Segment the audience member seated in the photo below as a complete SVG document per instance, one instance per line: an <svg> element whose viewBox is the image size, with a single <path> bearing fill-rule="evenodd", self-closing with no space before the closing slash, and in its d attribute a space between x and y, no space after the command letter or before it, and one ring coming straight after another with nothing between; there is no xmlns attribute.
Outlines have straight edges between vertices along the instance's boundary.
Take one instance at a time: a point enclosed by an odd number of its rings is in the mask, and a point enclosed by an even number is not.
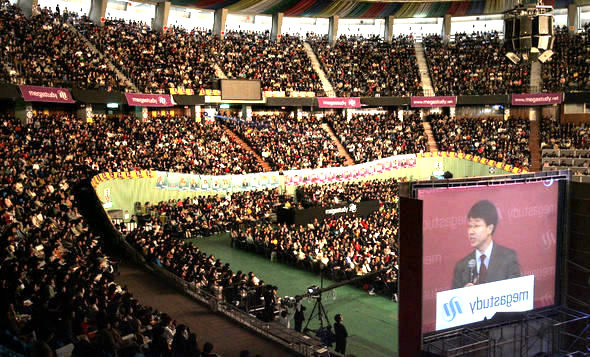
<svg viewBox="0 0 590 357"><path fill-rule="evenodd" d="M324 96L323 87L304 49L303 42L299 37L285 34L277 41L270 40L270 33L239 32L231 31L225 34L223 42L218 52L217 57L226 76L230 78L260 80L263 91L284 91L288 97L293 92L313 92L317 96Z"/></svg>
<svg viewBox="0 0 590 357"><path fill-rule="evenodd" d="M107 19L102 27L96 26L88 18L83 17L78 26L81 32L125 74L131 82L137 86L143 93L168 93L170 88L183 88L192 89L197 92L202 88L209 88L207 83L215 74L210 50L216 43L216 38L209 32L195 30L189 31L181 28L173 27L164 32L152 31L147 25L136 22L125 22L121 20Z"/></svg>
<svg viewBox="0 0 590 357"><path fill-rule="evenodd" d="M16 6L3 1L0 13L0 56L10 61L15 72L10 79L20 84L37 85L55 87L73 87L87 89L119 90L125 87L124 83L119 82L117 76L86 44L71 28L64 17L47 9L40 10L40 14L29 19L25 18L20 9Z"/></svg>
<svg viewBox="0 0 590 357"><path fill-rule="evenodd" d="M569 36L567 27L560 28L556 28L553 49L554 54L548 61L542 64L542 72L544 91L559 92L567 90L573 91L590 89L590 26L587 24L584 31L571 37Z"/></svg>
<svg viewBox="0 0 590 357"><path fill-rule="evenodd" d="M575 149L590 150L590 126L586 123L560 123L558 118L544 118L541 122L541 149L562 149L573 150Z"/></svg>
<svg viewBox="0 0 590 357"><path fill-rule="evenodd" d="M275 115L254 115L251 121L230 120L225 123L243 138L264 160L268 162L273 170L311 169L316 168L342 166L346 160L340 154L335 144L321 125L322 121L314 117L309 118L305 117L299 119L290 117L286 114L277 114Z"/></svg>
<svg viewBox="0 0 590 357"><path fill-rule="evenodd" d="M309 38L312 44L316 54L337 95L341 97L358 96L401 96L422 95L422 87L415 52L413 38L403 35L394 37L391 44L384 42L378 37L365 38L353 36L349 37L341 36L334 45L330 45L326 38Z"/></svg>
<svg viewBox="0 0 590 357"><path fill-rule="evenodd" d="M505 163L520 168L528 168L530 160L529 143L530 128L528 119L511 118L507 120L494 118L458 118L434 114L427 117L431 124L433 133L438 145L439 150L476 155L487 159Z"/></svg>
<svg viewBox="0 0 590 357"><path fill-rule="evenodd" d="M487 95L517 93L527 93L530 84L528 63L514 64L505 57L506 51L497 32L476 32L471 35L456 33L454 42L449 42L446 46L442 41L440 36L436 35L424 37L423 44L433 87L436 95Z"/></svg>
<svg viewBox="0 0 590 357"><path fill-rule="evenodd" d="M397 119L397 113L393 112L388 114L354 114L350 120L345 119L339 115L328 115L326 119L332 127L342 143L356 163L362 163L401 154L418 153L427 151L427 141L419 114L408 115L402 120Z"/></svg>

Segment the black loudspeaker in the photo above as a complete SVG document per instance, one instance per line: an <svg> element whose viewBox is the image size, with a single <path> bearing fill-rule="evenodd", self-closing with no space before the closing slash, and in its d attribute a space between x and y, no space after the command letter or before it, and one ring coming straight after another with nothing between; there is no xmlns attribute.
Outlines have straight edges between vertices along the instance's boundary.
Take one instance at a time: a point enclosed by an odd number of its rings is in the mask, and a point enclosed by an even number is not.
<svg viewBox="0 0 590 357"><path fill-rule="evenodd" d="M532 34L533 25L532 22L533 22L531 17L527 16L520 16L518 19L518 26L519 30L517 33L521 36L519 37L524 37L531 36Z"/></svg>
<svg viewBox="0 0 590 357"><path fill-rule="evenodd" d="M505 42L506 48L508 52L514 52L515 50L514 44L513 42L514 34L514 30L516 23L516 19L514 18L507 18L509 19L505 19L504 26Z"/></svg>

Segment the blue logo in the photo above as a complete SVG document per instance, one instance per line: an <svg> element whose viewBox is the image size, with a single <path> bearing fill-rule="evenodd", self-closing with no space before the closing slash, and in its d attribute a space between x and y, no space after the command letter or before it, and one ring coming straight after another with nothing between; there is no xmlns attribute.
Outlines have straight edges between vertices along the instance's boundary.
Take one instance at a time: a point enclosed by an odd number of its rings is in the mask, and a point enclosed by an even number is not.
<svg viewBox="0 0 590 357"><path fill-rule="evenodd" d="M451 300L443 305L445 315L444 317L445 321L449 322L453 321L455 317L459 314L462 314L461 304L461 300L456 296L452 298L451 299Z"/></svg>

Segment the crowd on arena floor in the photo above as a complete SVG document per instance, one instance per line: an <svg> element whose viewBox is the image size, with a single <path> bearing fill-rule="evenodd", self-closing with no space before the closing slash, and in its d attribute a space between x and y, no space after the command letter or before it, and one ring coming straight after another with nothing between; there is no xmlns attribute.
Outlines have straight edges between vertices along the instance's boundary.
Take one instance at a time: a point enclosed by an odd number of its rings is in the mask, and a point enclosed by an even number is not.
<svg viewBox="0 0 590 357"><path fill-rule="evenodd" d="M439 35L435 35L424 37L423 44L434 91L438 95L482 95L520 93L528 93L530 81L530 67L525 63L514 64L505 57L506 51L497 32L476 32L472 34L455 34L454 42L444 43Z"/></svg>
<svg viewBox="0 0 590 357"><path fill-rule="evenodd" d="M226 121L227 125L247 142L264 160L268 162L273 170L310 169L324 167L342 166L346 159L341 156L336 146L322 126L322 121L314 116L310 117L295 118L286 113L269 115L253 115L251 121Z"/></svg>
<svg viewBox="0 0 590 357"><path fill-rule="evenodd" d="M20 84L39 85L55 87L71 87L87 89L99 89L108 90L125 88L124 83L119 82L117 76L98 55L93 52L71 27L67 20L68 16L53 12L47 9L40 9L38 15L32 18L26 18L18 6L11 4L7 1L2 1L0 8L0 57L7 60L11 63L13 72L9 79Z"/></svg>
<svg viewBox="0 0 590 357"><path fill-rule="evenodd" d="M79 123L62 118L38 117L32 124L24 124L12 117L3 116L0 121L0 156L4 165L0 175L0 216L2 220L0 247L0 308L5 318L0 319L0 344L20 355L52 356L59 347L74 343L73 356L100 355L104 356L173 355L198 355L201 350L196 336L185 325L177 324L166 314L140 304L127 289L114 282L117 266L105 253L103 239L92 232L78 210L74 189L77 183L90 173L86 165L85 140L74 140L83 129ZM212 352L213 345L205 342L202 351Z"/></svg>
<svg viewBox="0 0 590 357"><path fill-rule="evenodd" d="M427 139L422 126L422 121L418 113L413 113L405 116L403 120L398 119L396 112L376 114L353 114L350 119L346 119L339 115L327 115L326 120L332 127L341 142L356 163L362 163L401 154L419 153L428 151Z"/></svg>
<svg viewBox="0 0 590 357"><path fill-rule="evenodd" d="M283 91L288 97L293 92L312 92L317 96L325 96L322 85L303 46L303 42L299 37L285 34L278 40L271 40L269 31L262 33L239 31L227 31L215 57L219 59L220 65L228 78L261 80L262 91Z"/></svg>
<svg viewBox="0 0 590 357"><path fill-rule="evenodd" d="M334 45L330 45L326 38L312 37L308 38L312 45L317 56L337 95L342 97L357 96L399 96L422 95L422 86L416 58L413 39L408 36L402 36L394 37L391 43L384 42L381 38L377 37L366 38L353 36L341 36Z"/></svg>
<svg viewBox="0 0 590 357"><path fill-rule="evenodd" d="M358 203L362 201L375 200L379 200L385 202L396 202L398 194L397 179L388 179L386 180L375 180L348 182L343 182L317 185L319 184L297 186L295 196L297 201L303 208L320 206L327 207L344 203Z"/></svg>
<svg viewBox="0 0 590 357"><path fill-rule="evenodd" d="M544 91L585 90L590 89L590 22L584 26L584 31L577 33L573 36L570 36L566 27L558 28L555 29L555 36L553 44L553 56L546 62L542 64L542 75Z"/></svg>
<svg viewBox="0 0 590 357"><path fill-rule="evenodd" d="M530 132L529 119L512 118L507 119L479 117L475 118L458 118L437 114L431 114L425 119L430 121L439 150L476 155L488 159L526 169L530 164L529 138Z"/></svg>
<svg viewBox="0 0 590 357"><path fill-rule="evenodd" d="M144 93L168 93L170 88L187 88L192 89L196 92L202 88L209 88L209 80L215 76L210 48L216 46L217 40L210 31L202 31L194 29L189 31L179 27L174 27L164 32L159 32L151 29L145 24L133 21L127 22L123 20L107 19L103 26L98 26L93 23L84 15L76 25L80 32L103 53L109 58L114 65L118 68Z"/></svg>
<svg viewBox="0 0 590 357"><path fill-rule="evenodd" d="M372 199L380 200L380 207L365 218L361 216L350 216L328 217L322 220L317 220L307 225L293 225L281 224L276 228L270 224L260 224L242 229L232 229L232 239L234 246L258 252L270 257L274 254L279 261L301 267L311 271L323 271L330 278L338 281L350 279L382 270L377 276L366 282L371 294L377 291L393 298L397 292L397 256L399 219L398 210L399 190L395 179L340 184L339 183L322 186L303 187L296 193L304 208L309 205L330 206L339 202L356 203Z"/></svg>

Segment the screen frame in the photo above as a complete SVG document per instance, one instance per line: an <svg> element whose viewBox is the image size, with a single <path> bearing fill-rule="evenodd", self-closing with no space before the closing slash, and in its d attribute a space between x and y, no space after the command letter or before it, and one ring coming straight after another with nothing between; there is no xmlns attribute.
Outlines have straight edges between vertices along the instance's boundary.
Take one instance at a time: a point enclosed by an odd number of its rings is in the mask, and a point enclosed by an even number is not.
<svg viewBox="0 0 590 357"><path fill-rule="evenodd" d="M238 79L220 79L221 99L223 101L246 101L244 102L253 101L259 101L263 99L262 90L262 84L261 80ZM233 98L228 98L224 97L224 93L223 89L224 87L224 83L228 83L226 82L258 82L258 87L259 85L260 90L258 93L258 97L255 99Z"/></svg>
<svg viewBox="0 0 590 357"><path fill-rule="evenodd" d="M468 187L479 187L502 186L517 183L530 183L551 180L557 181L558 186L556 232L556 265L554 289L554 304L527 311L522 313L533 313L559 306L566 302L566 298L564 289L566 285L566 275L565 264L567 260L567 243L568 231L569 183L571 179L571 172L564 170L559 171L543 172L527 174L455 179L422 181L409 183L409 197L418 200L418 191L426 189ZM429 337L460 328L479 328L492 326L499 322L493 319L480 321L450 328L424 332L423 322L420 323L423 337ZM422 288L420 296L420 309L423 309L424 293ZM424 243L423 234L420 241L423 252ZM422 222L424 217L422 212Z"/></svg>

